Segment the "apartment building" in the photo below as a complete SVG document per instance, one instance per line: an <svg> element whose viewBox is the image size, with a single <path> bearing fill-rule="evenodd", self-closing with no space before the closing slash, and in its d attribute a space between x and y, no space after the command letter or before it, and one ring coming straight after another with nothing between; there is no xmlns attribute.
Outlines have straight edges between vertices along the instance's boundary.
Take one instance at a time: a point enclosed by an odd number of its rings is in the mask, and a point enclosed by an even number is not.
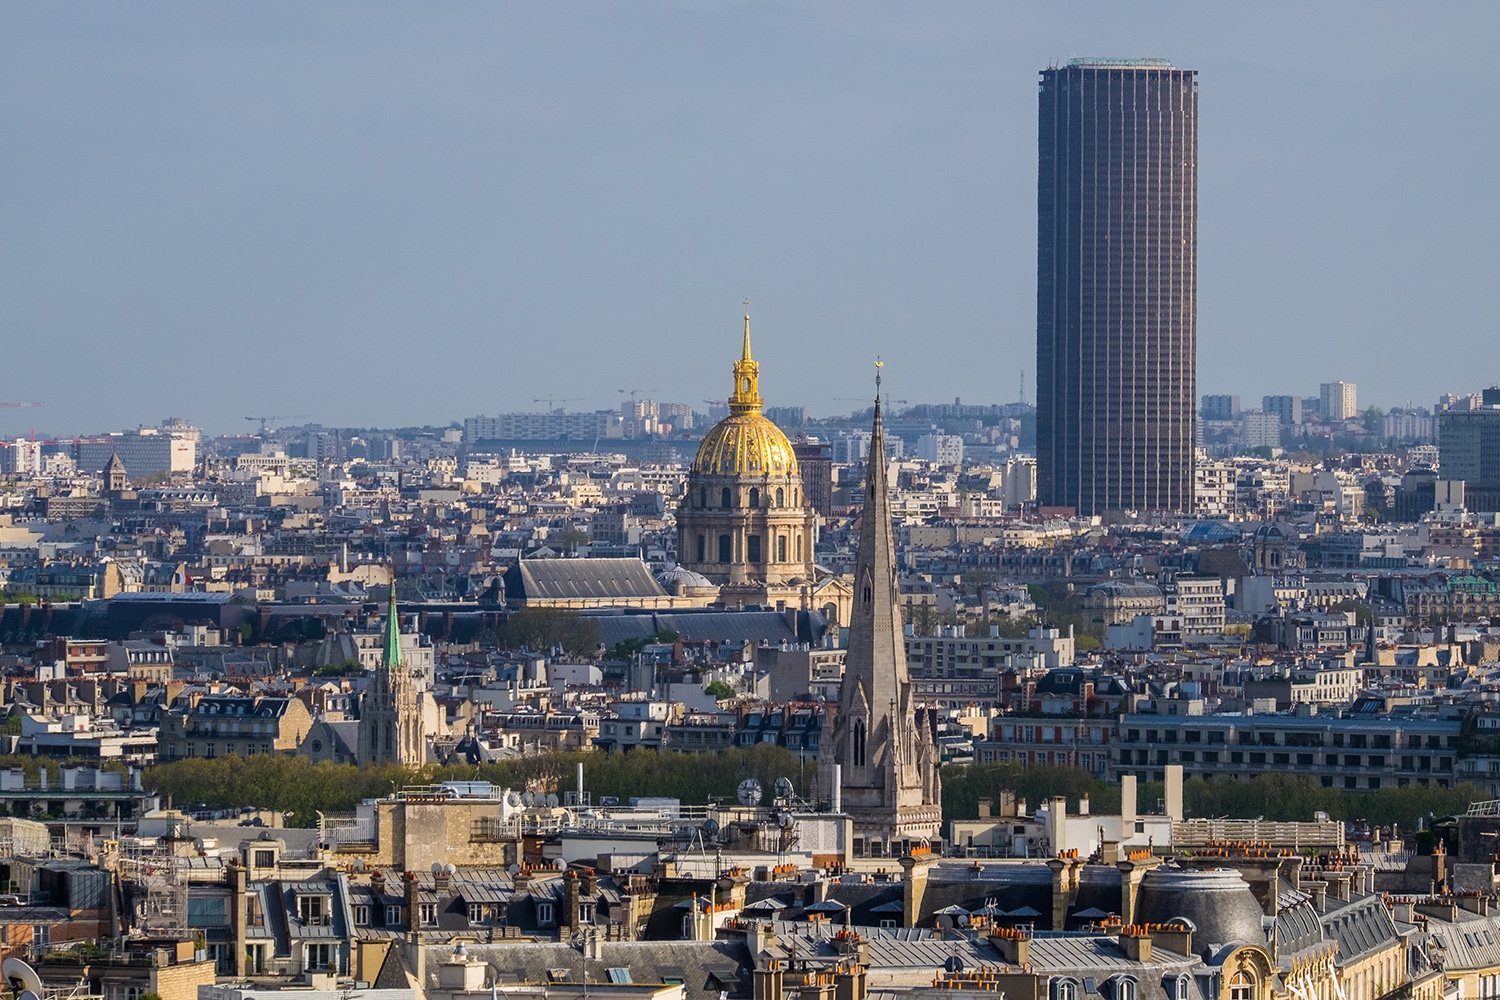
<svg viewBox="0 0 1500 1000"><path fill-rule="evenodd" d="M1121 716L1114 738L1113 779L1130 773L1145 781L1163 781L1167 764L1182 764L1186 777L1243 776L1291 771L1316 777L1325 787L1364 790L1421 785L1452 787L1454 780L1461 720L1416 717L1342 718L1304 709L1295 714L1190 715L1193 703L1166 703L1183 714L1128 714Z"/></svg>

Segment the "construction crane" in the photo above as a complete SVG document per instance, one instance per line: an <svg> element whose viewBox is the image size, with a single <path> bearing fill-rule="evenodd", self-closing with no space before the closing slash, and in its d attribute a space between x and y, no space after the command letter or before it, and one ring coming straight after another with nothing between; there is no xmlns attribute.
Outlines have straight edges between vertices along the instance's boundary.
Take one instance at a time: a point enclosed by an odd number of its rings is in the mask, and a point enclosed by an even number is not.
<svg viewBox="0 0 1500 1000"><path fill-rule="evenodd" d="M616 391L622 394L629 394L632 404L636 403L639 396L643 393L653 393L661 390L655 388L645 389L629 389L621 388Z"/></svg>
<svg viewBox="0 0 1500 1000"><path fill-rule="evenodd" d="M549 396L545 397L533 397L532 400L535 403L547 402L547 412L554 412L556 408L555 403L564 403L572 401L581 401L584 397L564 397Z"/></svg>
<svg viewBox="0 0 1500 1000"><path fill-rule="evenodd" d="M288 420L305 419L309 419L308 415L268 415L264 416L248 416L244 418L248 421L260 423L259 434L263 435L267 432L269 423Z"/></svg>

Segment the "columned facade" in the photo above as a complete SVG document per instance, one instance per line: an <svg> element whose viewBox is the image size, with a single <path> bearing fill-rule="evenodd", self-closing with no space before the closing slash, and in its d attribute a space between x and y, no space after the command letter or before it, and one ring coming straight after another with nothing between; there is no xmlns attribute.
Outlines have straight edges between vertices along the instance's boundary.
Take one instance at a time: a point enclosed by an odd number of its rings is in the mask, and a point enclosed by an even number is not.
<svg viewBox="0 0 1500 1000"><path fill-rule="evenodd" d="M783 591L811 586L816 517L806 500L796 456L785 434L761 413L762 400L758 390L758 363L751 357L748 314L746 318L742 357L734 366L735 389L729 400L730 416L711 429L700 444L677 515L678 563L721 586L726 594L737 590L752 601L756 590Z"/></svg>

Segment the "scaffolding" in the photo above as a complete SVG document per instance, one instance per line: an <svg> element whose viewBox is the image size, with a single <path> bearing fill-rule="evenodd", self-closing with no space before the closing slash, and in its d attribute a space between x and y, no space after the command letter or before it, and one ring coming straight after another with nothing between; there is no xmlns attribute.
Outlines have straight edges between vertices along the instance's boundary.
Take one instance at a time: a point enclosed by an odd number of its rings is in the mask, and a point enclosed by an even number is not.
<svg viewBox="0 0 1500 1000"><path fill-rule="evenodd" d="M181 860L173 852L171 842L132 838L123 843L119 863L119 876L129 917L128 936L182 940L187 934L187 883Z"/></svg>

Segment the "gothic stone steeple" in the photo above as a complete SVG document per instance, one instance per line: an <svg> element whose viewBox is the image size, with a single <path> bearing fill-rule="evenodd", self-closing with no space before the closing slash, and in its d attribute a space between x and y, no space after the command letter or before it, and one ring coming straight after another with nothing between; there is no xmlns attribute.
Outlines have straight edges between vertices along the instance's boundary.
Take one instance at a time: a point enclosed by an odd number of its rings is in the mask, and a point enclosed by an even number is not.
<svg viewBox="0 0 1500 1000"><path fill-rule="evenodd" d="M387 618L384 625L381 662L365 695L360 722L360 756L363 763L393 762L408 767L420 766L426 759L426 745L420 701L410 674L405 668L401 651L401 638L396 589L393 575Z"/></svg>
<svg viewBox="0 0 1500 1000"><path fill-rule="evenodd" d="M917 725L905 655L880 401L877 395L855 569L853 610L838 708L824 734L820 749L821 783L832 788L835 764L840 766L843 809L853 817L856 838L888 855L938 835L941 823L940 791L935 751L928 727Z"/></svg>

